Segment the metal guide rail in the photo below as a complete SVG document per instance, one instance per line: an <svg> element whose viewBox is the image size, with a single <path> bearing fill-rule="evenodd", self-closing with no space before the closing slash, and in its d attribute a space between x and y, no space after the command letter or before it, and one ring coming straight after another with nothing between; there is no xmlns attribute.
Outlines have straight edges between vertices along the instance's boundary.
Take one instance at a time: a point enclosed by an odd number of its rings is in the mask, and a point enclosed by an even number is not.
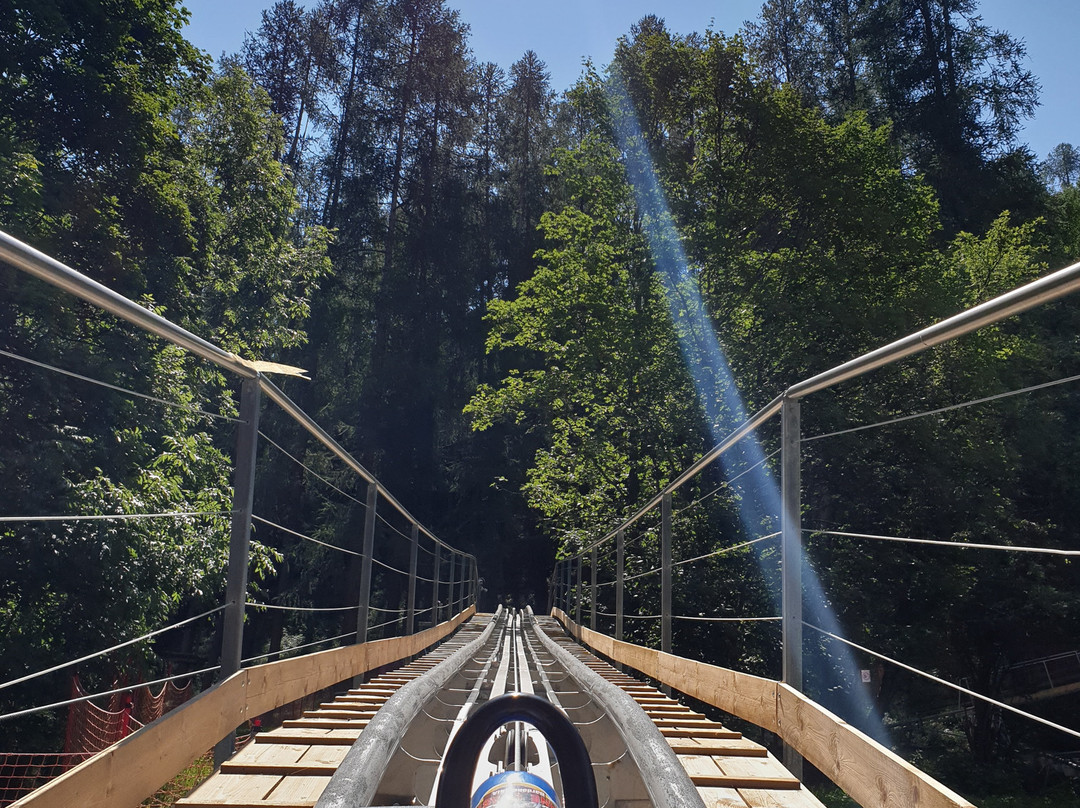
<svg viewBox="0 0 1080 808"><path fill-rule="evenodd" d="M606 664L575 643L552 618L500 611L497 615L477 615L437 649L395 670L385 672L273 730L258 735L178 805L193 808L228 806L277 806L281 808L331 808L435 804L444 752L476 706L509 692L532 693L556 705L574 723L588 750L596 780L598 805L613 808L708 805L735 808L811 808L821 805L766 749ZM544 738L527 723L507 724L489 739L473 777L474 789L490 776L503 771L528 771L550 782L565 805L558 763Z"/></svg>

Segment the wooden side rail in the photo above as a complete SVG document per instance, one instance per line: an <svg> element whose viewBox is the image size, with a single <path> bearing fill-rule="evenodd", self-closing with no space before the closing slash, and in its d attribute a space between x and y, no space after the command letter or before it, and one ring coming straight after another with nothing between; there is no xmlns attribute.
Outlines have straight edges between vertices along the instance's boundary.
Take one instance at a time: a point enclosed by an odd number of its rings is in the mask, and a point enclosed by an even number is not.
<svg viewBox="0 0 1080 808"><path fill-rule="evenodd" d="M705 703L775 733L864 808L974 808L973 804L910 764L885 747L792 688L780 682L684 658L618 640L576 624L559 608L551 612L574 638L596 652Z"/></svg>
<svg viewBox="0 0 1080 808"><path fill-rule="evenodd" d="M342 647L243 669L198 696L14 803L11 808L71 808L135 808L196 759L246 721L302 697L396 661L410 658L453 633L456 628L475 613L474 605L451 619L417 634Z"/></svg>

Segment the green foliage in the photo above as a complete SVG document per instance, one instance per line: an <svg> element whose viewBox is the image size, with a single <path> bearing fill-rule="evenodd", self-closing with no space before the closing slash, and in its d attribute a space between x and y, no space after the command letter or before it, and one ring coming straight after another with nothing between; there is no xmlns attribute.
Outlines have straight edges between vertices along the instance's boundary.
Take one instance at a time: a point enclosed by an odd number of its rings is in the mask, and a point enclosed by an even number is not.
<svg viewBox="0 0 1080 808"><path fill-rule="evenodd" d="M692 391L670 328L660 288L635 217L634 201L614 147L588 135L579 147L558 154L555 171L571 202L561 212L545 214L540 225L550 245L537 253L540 264L533 276L519 285L515 299L490 302L488 351L516 350L526 367L512 370L498 388L483 384L465 411L473 415L475 428L487 429L500 419L544 427L544 445L537 451L524 488L529 505L539 510L564 549L572 549L583 537L582 531L599 529L673 472L682 458L663 449L693 439Z"/></svg>
<svg viewBox="0 0 1080 808"><path fill-rule="evenodd" d="M158 312L241 355L270 360L305 341L311 295L328 272L328 233L318 227L295 233L296 191L277 157L282 130L265 97L236 66L210 76L203 57L179 35L184 16L171 2L98 5L17 4L0 22L5 58L0 85L0 226ZM170 408L7 359L0 370L2 441L0 448L0 482L7 493L1 510L8 516L192 514L172 517L8 524L0 535L0 624L8 641L0 678L4 680L123 640L218 604L223 590L231 498L232 431L198 411L235 415L232 393L221 372L9 268L1 270L0 332L6 350L177 405ZM83 679L110 683L118 667L155 668L160 663L145 645L119 659L83 666ZM51 718L21 724L12 743L44 749ZM272 573L281 556L255 542L251 560L255 581ZM61 696L68 690L61 676L40 686Z"/></svg>

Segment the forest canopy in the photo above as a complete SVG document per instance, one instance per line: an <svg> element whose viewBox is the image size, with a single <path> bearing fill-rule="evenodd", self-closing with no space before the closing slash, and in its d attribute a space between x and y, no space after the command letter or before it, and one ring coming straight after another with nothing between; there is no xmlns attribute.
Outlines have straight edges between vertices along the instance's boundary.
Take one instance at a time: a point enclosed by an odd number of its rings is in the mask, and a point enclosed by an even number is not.
<svg viewBox="0 0 1080 808"><path fill-rule="evenodd" d="M185 10L170 0L120 0L110 3L9 2L0 18L0 228L237 354L305 367L313 381L288 380L284 389L441 537L481 557L488 601L544 607L551 564L613 528L750 412L798 381L1080 258L1080 152L1064 141L1041 160L1020 139L1039 97L1022 42L981 17L976 0L770 0L742 31L671 32L660 16L645 16L620 38L609 66L586 65L574 87L557 93L541 55L529 50L508 67L478 61L469 49L467 21L445 0L276 0L239 50L216 64L182 37ZM1 266L0 333L4 351L187 406L163 410L0 358L0 515L195 511L209 515L158 531L146 526L0 527L1 681L214 606L223 588L236 390L218 371ZM1080 401L1066 393L913 421L889 432L806 444L805 526L1076 549ZM1008 662L1077 648L1080 596L1070 569L1028 558L978 566L952 555L907 574L926 555L903 548L884 561L859 544L809 540L810 556L837 619L860 628L870 646L993 694ZM975 335L806 406L806 434L824 434L1077 374L1077 308L1063 304ZM355 534L363 494L335 499L265 446L256 497L268 518L330 542ZM256 533L254 587L273 602L340 602L348 579L289 537L271 547ZM716 610L768 607L770 582L746 554L686 582L682 608L709 599ZM777 637L752 630L713 636L688 628L679 640L707 660L774 675ZM732 487L680 526L681 549L701 553L749 535L738 510L753 494ZM244 640L256 652L328 629L325 619L258 615ZM907 679L887 673L875 706L900 725L922 709ZM1010 742L985 715L967 726L970 753L994 761ZM286 450L329 475L325 449L269 417ZM56 722L44 717L11 740L26 749L55 737ZM829 701L826 654L807 685ZM699 309L709 340L688 325L687 310ZM136 663L161 667L167 648ZM758 503L758 528L776 518Z"/></svg>

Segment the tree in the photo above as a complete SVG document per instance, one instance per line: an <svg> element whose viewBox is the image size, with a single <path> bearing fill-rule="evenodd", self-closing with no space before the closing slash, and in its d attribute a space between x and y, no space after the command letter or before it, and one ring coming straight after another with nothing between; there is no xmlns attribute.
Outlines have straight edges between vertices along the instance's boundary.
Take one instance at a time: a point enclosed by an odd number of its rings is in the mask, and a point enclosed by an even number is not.
<svg viewBox="0 0 1080 808"><path fill-rule="evenodd" d="M1080 150L1068 143L1060 143L1052 149L1041 166L1042 172L1048 183L1052 183L1063 189L1076 184L1080 177Z"/></svg>
<svg viewBox="0 0 1080 808"><path fill-rule="evenodd" d="M603 528L680 467L687 443L700 427L692 405L694 395L680 360L654 268L636 218L634 199L613 145L588 136L579 148L560 153L555 166L571 200L562 211L545 213L541 223L548 245L538 253L540 265L534 275L520 284L516 298L490 302L488 352L512 352L523 359L523 366L511 367L498 387L482 384L467 408L476 429L486 430L503 420L542 430L543 440L534 457L524 489L528 503L542 514L545 528L564 552L577 548L589 533Z"/></svg>
<svg viewBox="0 0 1080 808"><path fill-rule="evenodd" d="M41 66L32 62L41 43L31 37L10 52L0 108L0 131L10 135L0 170L11 173L13 189L0 199L0 226L24 236L158 312L248 358L267 358L304 342L310 295L327 270L324 232L310 228L296 244L292 239L295 191L278 159L283 133L266 97L235 65L207 78L194 50L176 32L183 17L170 6L147 4L76 15L38 5L4 17L5 35L13 28L37 32L68 59ZM175 406L164 406L18 363L0 368L4 437L0 451L5 516L96 514L116 519L7 525L0 534L4 574L0 584L0 621L11 644L3 679L144 633L182 610L217 603L223 583L230 502L231 430L203 413L236 414L226 378L182 352L5 266L0 323L6 346L16 354L59 366ZM43 122L11 118L35 97L47 104ZM268 573L276 556L254 543L256 573ZM42 749L48 717L21 736ZM179 512L206 516L127 520L124 516ZM116 675L102 663L83 671L92 677ZM49 682L64 694L65 682Z"/></svg>
<svg viewBox="0 0 1080 808"><path fill-rule="evenodd" d="M799 2L769 2L762 8L763 22L747 27L755 51L776 78L793 84L804 98L817 101L831 114L840 116L862 109L877 123L892 122L894 139L939 194L944 229L949 236L964 228L985 229L1004 207L1033 216L1039 203L1026 177L1032 169L1016 139L1022 119L1031 115L1038 103L1038 82L1025 65L1026 49L1022 42L985 24L977 12L978 0L803 0Z"/></svg>

